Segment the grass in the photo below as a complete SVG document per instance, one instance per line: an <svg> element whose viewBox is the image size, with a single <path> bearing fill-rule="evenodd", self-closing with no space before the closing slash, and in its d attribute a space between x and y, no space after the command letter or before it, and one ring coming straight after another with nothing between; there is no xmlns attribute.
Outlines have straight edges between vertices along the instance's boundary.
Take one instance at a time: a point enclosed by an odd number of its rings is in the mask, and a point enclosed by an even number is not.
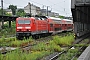
<svg viewBox="0 0 90 60"><path fill-rule="evenodd" d="M16 26L15 22L12 22L11 26L12 24L12 27L10 28L8 28L8 23L4 24L4 29L0 30L0 36L6 35L4 36L7 37L7 35L11 35L15 34L16 31L15 24Z"/></svg>
<svg viewBox="0 0 90 60"><path fill-rule="evenodd" d="M74 38L72 34L68 35L67 35L63 37L59 36L57 36L53 37L53 41L57 44L61 46L69 46L74 42Z"/></svg>
<svg viewBox="0 0 90 60"><path fill-rule="evenodd" d="M3 60L36 60L42 58L42 57L50 54L52 52L48 51L42 51L30 52L28 53L17 50L9 53L8 53L5 55L0 54L0 59Z"/></svg>
<svg viewBox="0 0 90 60"><path fill-rule="evenodd" d="M61 51L61 47L60 46L55 44L56 43L51 43L51 41L47 43L40 43L34 46L31 50L34 51L59 51L57 52Z"/></svg>
<svg viewBox="0 0 90 60"><path fill-rule="evenodd" d="M4 39L6 38L0 38L0 46L8 46L15 47L19 47L27 45L30 43L31 45L31 43L34 44L33 41L32 37L31 39L30 37L27 41L27 39L21 40L17 40L15 36L14 38L10 38Z"/></svg>
<svg viewBox="0 0 90 60"><path fill-rule="evenodd" d="M16 50L5 55L0 54L0 56L1 60L37 60L38 58L38 60L43 57L50 54L51 53L56 52L60 52L61 50L61 46L68 46L72 44L74 40L74 38L72 34L68 34L70 35L66 35L65 37L58 36L54 36L52 41L51 39L49 42L41 42L31 48L30 50L22 52L21 50ZM30 44L34 44L35 43L32 38L22 40L18 40L15 38L9 38L5 39L4 35L3 38L0 39L0 44L4 44L2 46L8 45L6 46L20 47L25 46L30 43Z"/></svg>
<svg viewBox="0 0 90 60"><path fill-rule="evenodd" d="M30 43L34 41L30 38L27 40L28 39L20 40L16 40L16 37L14 41L11 41L11 46L19 47L28 45Z"/></svg>
<svg viewBox="0 0 90 60"><path fill-rule="evenodd" d="M77 53L75 52L81 53L76 49L70 49L69 48L68 53L62 54L59 58L59 60L71 60L71 58ZM77 60L77 58L73 59L76 60Z"/></svg>

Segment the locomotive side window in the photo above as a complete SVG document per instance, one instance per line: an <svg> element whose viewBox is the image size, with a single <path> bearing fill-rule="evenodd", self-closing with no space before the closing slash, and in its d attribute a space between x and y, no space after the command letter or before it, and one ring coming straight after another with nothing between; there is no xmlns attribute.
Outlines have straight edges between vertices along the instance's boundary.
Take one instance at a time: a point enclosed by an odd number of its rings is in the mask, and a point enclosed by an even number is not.
<svg viewBox="0 0 90 60"><path fill-rule="evenodd" d="M30 24L30 20L18 20L18 24Z"/></svg>
<svg viewBox="0 0 90 60"><path fill-rule="evenodd" d="M71 24L71 21L67 21L67 24Z"/></svg>

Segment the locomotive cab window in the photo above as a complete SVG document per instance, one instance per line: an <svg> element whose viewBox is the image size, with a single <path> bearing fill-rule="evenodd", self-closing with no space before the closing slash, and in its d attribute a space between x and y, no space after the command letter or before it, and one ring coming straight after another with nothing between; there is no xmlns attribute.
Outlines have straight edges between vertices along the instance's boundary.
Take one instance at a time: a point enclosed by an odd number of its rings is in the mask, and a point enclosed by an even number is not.
<svg viewBox="0 0 90 60"><path fill-rule="evenodd" d="M24 20L18 20L18 24L24 24Z"/></svg>
<svg viewBox="0 0 90 60"><path fill-rule="evenodd" d="M30 24L30 20L24 20L25 25L26 24Z"/></svg>
<svg viewBox="0 0 90 60"><path fill-rule="evenodd" d="M30 20L18 20L18 24L30 24Z"/></svg>

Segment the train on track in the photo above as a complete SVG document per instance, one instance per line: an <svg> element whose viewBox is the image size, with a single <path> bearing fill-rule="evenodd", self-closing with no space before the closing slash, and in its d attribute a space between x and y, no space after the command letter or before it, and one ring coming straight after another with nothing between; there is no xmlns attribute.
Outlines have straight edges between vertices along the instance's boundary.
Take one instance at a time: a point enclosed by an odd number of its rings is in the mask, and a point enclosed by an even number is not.
<svg viewBox="0 0 90 60"><path fill-rule="evenodd" d="M33 17L18 17L16 20L16 36L19 40L19 38L27 37L31 36L35 38L36 37L38 37L50 34L55 34L65 31L69 31L73 30L73 21L68 19L62 19L53 17L39 16L35 16Z"/></svg>

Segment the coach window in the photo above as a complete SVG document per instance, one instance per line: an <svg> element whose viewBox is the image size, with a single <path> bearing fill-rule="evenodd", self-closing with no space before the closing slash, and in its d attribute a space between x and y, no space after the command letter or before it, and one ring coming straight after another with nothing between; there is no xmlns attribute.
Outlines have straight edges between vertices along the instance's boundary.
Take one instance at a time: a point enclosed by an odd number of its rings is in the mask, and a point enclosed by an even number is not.
<svg viewBox="0 0 90 60"><path fill-rule="evenodd" d="M70 21L67 21L67 24L70 24Z"/></svg>

